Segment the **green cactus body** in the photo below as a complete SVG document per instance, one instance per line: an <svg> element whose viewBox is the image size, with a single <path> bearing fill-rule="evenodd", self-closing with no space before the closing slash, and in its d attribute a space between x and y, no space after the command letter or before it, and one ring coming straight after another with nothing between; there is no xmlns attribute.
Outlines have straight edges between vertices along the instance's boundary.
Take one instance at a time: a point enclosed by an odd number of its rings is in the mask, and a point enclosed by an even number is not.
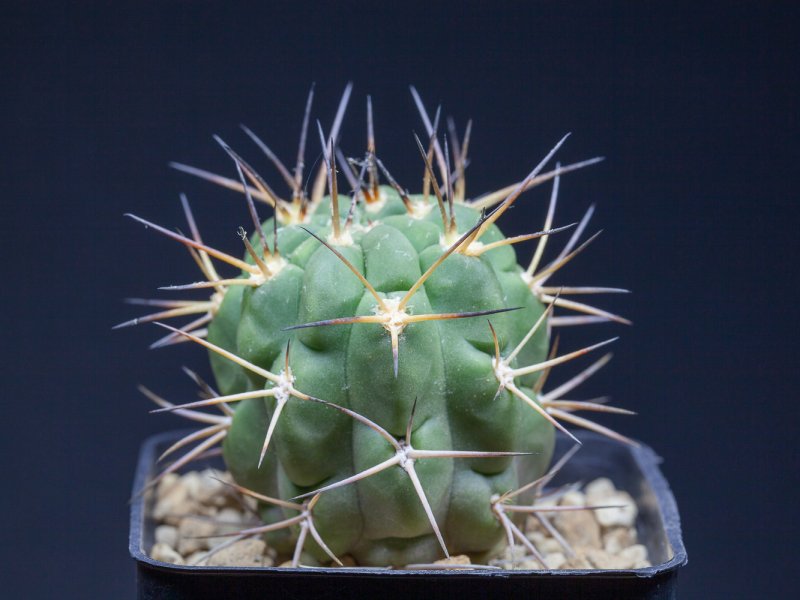
<svg viewBox="0 0 800 600"><path fill-rule="evenodd" d="M291 339L289 363L297 390L358 412L401 440L416 400L411 445L416 449L527 452L530 456L487 458L433 458L418 461L416 471L450 552L485 555L502 539L503 529L491 511L491 496L508 491L545 472L554 444L553 426L506 390L499 393L493 363L495 345L486 318L491 319L501 351L516 346L545 309L524 283L511 246L503 246L479 256L452 254L409 300L408 314L464 313L514 307L519 309L484 317L429 321L407 324L399 340L398 375L394 377L389 335L384 328L370 322L286 330L294 325L373 313L377 302L341 259L296 224L278 227L278 243L287 264L261 285L226 297L208 340L275 374L285 369L287 344ZM258 459L276 403L274 398L256 398L240 404L223 448L226 462L240 484L272 497L291 498L357 474L392 457L395 449L374 430L322 404L290 398L283 407L265 460L259 468ZM314 509L316 528L335 554L352 554L360 564L377 565L432 561L443 555L410 479L399 465L359 482L324 493ZM361 210L354 222L351 244L335 247L386 298L401 298L444 251L442 222L435 209L420 219L408 215L398 194L392 188L381 187L381 210ZM212 353L212 363L224 395L263 387L264 380ZM546 358L547 337L543 327L517 357L523 365L541 362ZM325 240L330 234L330 208L321 205L306 227ZM459 205L456 219L470 227L480 218L479 212ZM484 244L503 239L500 230L493 226L481 237ZM272 508L264 518L271 520L292 516ZM326 559L320 548L307 547L320 560ZM263 231L272 231L273 223L266 222Z"/></svg>
<svg viewBox="0 0 800 600"><path fill-rule="evenodd" d="M430 137L428 153L417 140L426 169L422 195L407 195L376 157L368 102L368 149L357 180L333 145L350 91L347 87L327 144L321 138L325 161L308 196L302 186L303 156L312 94L308 102L294 176L251 131L244 129L276 166L292 189L292 200L281 200L248 164L217 138L237 166L238 181L180 164L176 168L245 193L256 235L239 231L247 251L243 260L204 245L184 197L191 239L134 216L139 221L187 245L207 280L187 287L214 288L210 301L141 300L167 309L121 325L189 315L202 315L156 344L169 344L183 337L208 347L219 394L195 377L207 399L175 406L145 389L145 394L162 407L209 426L187 437L168 451L199 442L151 482L201 456L203 451L222 441L225 461L242 493L258 497L269 543L296 566L351 555L360 565L395 566L436 561L449 553L487 560L513 538L533 548L514 523L532 511L507 502L530 502L544 484L554 445L555 427L570 435L558 421L594 429L621 441L631 440L573 413L578 410L628 412L596 402L564 400L564 396L608 361L608 354L554 390L542 391L549 368L607 344L611 340L558 356L548 341L555 306L585 314L561 318L560 325L627 320L560 295L623 292L615 288L548 288L545 281L588 244L576 245L593 209L589 210L558 257L543 266L539 265L552 225L560 174L597 162L596 158L540 173L563 139L523 181L471 202L465 199L464 179L469 128L461 148L452 134L456 170L453 185L447 143L442 150L418 96L413 92ZM526 189L549 180L554 184L543 231L507 239L494 223ZM539 237L530 266L519 267L513 244ZM354 192L351 197L337 195L336 156L340 156ZM262 224L257 217L254 198L273 206L276 215ZM218 275L211 258L239 268L239 274L227 279ZM379 167L392 186L378 186ZM201 407L217 407L222 415L195 411Z"/></svg>

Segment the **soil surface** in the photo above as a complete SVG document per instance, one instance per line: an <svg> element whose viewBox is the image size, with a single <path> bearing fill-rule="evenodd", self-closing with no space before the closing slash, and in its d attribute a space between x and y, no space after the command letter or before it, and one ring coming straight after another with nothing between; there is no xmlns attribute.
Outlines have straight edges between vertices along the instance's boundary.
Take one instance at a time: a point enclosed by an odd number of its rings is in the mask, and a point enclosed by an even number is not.
<svg viewBox="0 0 800 600"><path fill-rule="evenodd" d="M570 486L544 493L533 505L537 511L528 515L520 530L526 539L522 544L518 538L487 565L474 565L466 555L455 556L427 565L409 565L408 568L438 568L447 569L492 568L529 570L588 569L636 569L650 566L646 547L638 542L636 528L637 507L629 494L615 488L610 480L601 477L582 487ZM202 471L192 471L182 475L169 474L158 483L152 516L157 524L150 556L155 560L180 565L247 567L292 567L292 556L280 556L264 542L259 534L247 535L238 532L262 525L257 515L255 500L236 491L230 484L232 480L229 473L209 469ZM320 566L308 554L301 554L299 565ZM350 556L339 557L344 568L357 566Z"/></svg>

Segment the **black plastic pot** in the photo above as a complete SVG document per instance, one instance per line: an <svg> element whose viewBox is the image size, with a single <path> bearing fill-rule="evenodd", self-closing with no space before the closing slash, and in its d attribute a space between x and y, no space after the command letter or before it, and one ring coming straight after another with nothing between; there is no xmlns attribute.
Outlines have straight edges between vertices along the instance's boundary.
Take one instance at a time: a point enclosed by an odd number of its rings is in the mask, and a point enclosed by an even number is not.
<svg viewBox="0 0 800 600"><path fill-rule="evenodd" d="M564 468L555 482L587 481L602 476L609 477L617 487L630 493L639 507L637 527L640 542L646 545L653 567L627 570L485 571L476 570L441 571L381 571L353 568L339 569L236 568L172 565L153 560L145 553L153 544L154 524L150 516L151 503L139 495L132 504L129 550L137 565L138 598L142 600L190 600L229 598L240 600L274 598L314 599L339 598L365 599L380 598L439 598L449 600L456 598L559 598L603 600L634 598L652 600L676 599L678 569L687 563L676 503L667 483L657 466L660 460L649 447L631 448L585 431L580 436L585 445ZM134 491L140 490L156 471L155 458L184 432L172 432L148 438L142 447L134 484ZM559 439L557 455L568 449L567 440Z"/></svg>

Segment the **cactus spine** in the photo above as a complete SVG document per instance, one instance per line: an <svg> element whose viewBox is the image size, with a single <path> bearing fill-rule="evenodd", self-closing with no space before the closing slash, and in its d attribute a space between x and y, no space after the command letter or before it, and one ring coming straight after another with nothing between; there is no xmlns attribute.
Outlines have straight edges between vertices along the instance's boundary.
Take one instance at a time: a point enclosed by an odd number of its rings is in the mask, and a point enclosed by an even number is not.
<svg viewBox="0 0 800 600"><path fill-rule="evenodd" d="M465 174L471 125L461 141L450 121L450 135L439 141L439 110L432 122L415 90L411 89L429 136L426 144L415 139L424 167L423 193L412 195L399 185L376 155L371 102L367 101L368 145L363 160L346 159L336 145L350 91L348 85L329 135L316 123L325 160L308 195L303 186L305 149L314 89L308 96L296 168L293 174L251 130L245 130L279 171L291 190L291 200L282 199L250 165L220 139L216 138L233 162L238 177L230 179L178 163L174 167L244 193L254 233L238 230L245 249L243 260L204 244L185 197L181 197L191 235L174 233L138 217L133 218L186 245L205 280L172 289L207 289L212 295L204 301L138 301L165 309L121 325L193 315L190 324L170 330L155 346L189 340L208 348L218 392L190 372L203 391L204 399L177 406L142 388L161 408L207 425L168 451L198 443L159 475L178 469L218 443L241 491L258 497L265 526L249 534L266 534L273 547L293 555L295 564L315 560L324 563L349 553L362 565L401 565L432 561L455 552L486 558L514 536L516 526L502 505L545 475L552 455L556 428L574 438L561 422L592 428L624 441L622 436L573 413L578 410L628 412L599 403L564 400L563 396L607 362L608 355L549 393L543 390L550 368L609 344L613 339L561 355L550 346L549 331L555 326L624 319L564 296L619 291L613 288L558 288L548 285L549 278L594 239L578 244L592 211L576 226L552 227L560 175L600 159L544 170L566 137L519 183L476 200L466 201ZM495 223L524 191L548 181L554 186L543 230L507 239ZM541 260L549 237L572 227L572 235L558 256L546 265ZM533 257L526 269L518 264L514 244L537 239ZM263 223L257 215L256 202L271 206L274 216ZM237 272L220 277L215 261L230 264ZM343 173L353 191L341 194L338 173ZM580 315L553 317L555 307L577 311ZM215 407L219 414L198 409Z"/></svg>

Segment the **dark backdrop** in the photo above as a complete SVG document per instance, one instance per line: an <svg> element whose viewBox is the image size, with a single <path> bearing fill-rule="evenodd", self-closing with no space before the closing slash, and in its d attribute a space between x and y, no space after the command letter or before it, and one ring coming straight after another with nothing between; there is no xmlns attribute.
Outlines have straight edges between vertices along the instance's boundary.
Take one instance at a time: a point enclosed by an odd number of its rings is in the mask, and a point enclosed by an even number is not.
<svg viewBox="0 0 800 600"><path fill-rule="evenodd" d="M635 294L600 301L632 318L635 327L600 326L568 338L571 345L620 332L615 360L585 391L609 394L640 416L608 422L659 451L680 507L691 564L681 574L683 598L762 598L788 589L797 538L797 410L794 302L796 209L798 12L796 3L455 3L444 6L407 2L398 11L342 0L334 4L252 6L219 2L5 4L2 19L2 202L4 422L3 571L13 577L5 597L127 598L133 595L133 565L127 554L127 501L138 444L148 434L180 425L176 418L148 415L149 404L134 391L139 380L177 400L191 392L177 367L205 364L201 351L186 346L154 352L144 350L157 334L153 326L111 333L110 326L136 313L120 301L127 296L153 296L158 285L191 281L195 275L184 251L121 216L129 210L173 228L183 223L176 194L187 191L209 241L238 252L235 226L248 221L241 198L166 168L173 159L233 174L230 163L209 136L217 132L256 161L259 157L238 129L240 121L258 130L286 160L293 155L307 87L316 81L315 115L329 127L341 89L351 78L356 84L342 144L353 155L363 151L365 93L374 95L379 153L407 187L416 187L422 172L410 132L422 130L406 86L414 83L431 109L438 102L460 122L476 120L468 190L479 194L520 179L565 131L575 132L559 156L565 162L602 154L605 163L563 179L559 223L574 221L591 202L599 203L594 227L606 230L594 247L566 270L561 282L629 286ZM547 190L527 195L503 224L511 234L535 230L543 216ZM319 157L314 137L309 161Z"/></svg>

